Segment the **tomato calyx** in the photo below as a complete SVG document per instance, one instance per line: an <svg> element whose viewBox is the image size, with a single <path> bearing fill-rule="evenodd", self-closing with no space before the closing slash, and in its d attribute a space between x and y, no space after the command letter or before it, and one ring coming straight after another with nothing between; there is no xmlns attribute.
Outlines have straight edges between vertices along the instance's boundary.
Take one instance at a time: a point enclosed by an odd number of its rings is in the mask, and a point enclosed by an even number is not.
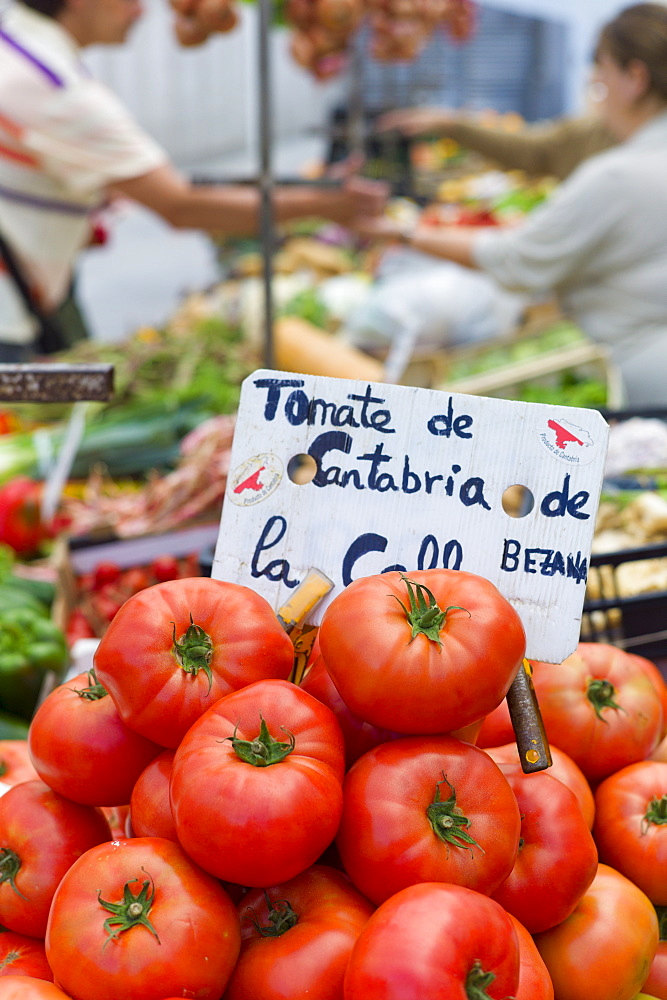
<svg viewBox="0 0 667 1000"><path fill-rule="evenodd" d="M10 950L2 961L0 961L0 972L11 965L22 957L22 954L28 950L19 948Z"/></svg>
<svg viewBox="0 0 667 1000"><path fill-rule="evenodd" d="M207 694L211 691L213 677L210 664L213 657L213 643L211 637L199 626L194 623L192 615L190 613L190 624L184 634L177 640L176 635L176 626L173 621L173 648L174 654L181 668L188 674L195 676L203 669L209 681Z"/></svg>
<svg viewBox="0 0 667 1000"><path fill-rule="evenodd" d="M485 988L492 984L496 977L494 973L490 972L485 972L479 960L475 960L473 965L466 978L465 988L467 1000L491 1000Z"/></svg>
<svg viewBox="0 0 667 1000"><path fill-rule="evenodd" d="M0 851L0 884L7 882L16 894L22 898L27 899L15 885L15 879L21 866L21 861L19 857L15 852L8 848L2 848Z"/></svg>
<svg viewBox="0 0 667 1000"><path fill-rule="evenodd" d="M108 691L98 680L94 668L87 672L88 686L80 689L73 689L78 696L84 700L93 701L97 701L108 695Z"/></svg>
<svg viewBox="0 0 667 1000"><path fill-rule="evenodd" d="M130 887L132 883L139 881L135 878L124 884L123 900L118 903L102 900L101 895L101 889L98 893L98 901L102 907L113 914L104 921L104 929L108 936L105 946L111 940L115 940L124 932L136 926L141 925L147 928L160 944L158 934L148 918L154 901L155 891L154 882L150 877L143 883L139 893L134 895Z"/></svg>
<svg viewBox="0 0 667 1000"><path fill-rule="evenodd" d="M239 739L236 735L236 727L233 736L228 737L237 756L245 762L257 767L264 767L281 762L294 750L296 741L294 735L285 728L281 727L282 731L288 735L289 742L279 742L273 738L263 717L260 712L260 733L252 741Z"/></svg>
<svg viewBox="0 0 667 1000"><path fill-rule="evenodd" d="M401 606L412 629L412 633L409 643L413 641L417 635L422 634L437 644L440 649L442 645L440 633L445 623L447 614L450 610L468 610L457 606L450 606L443 611L439 606L432 592L425 586L409 579L404 574L400 574L402 580L406 585L410 605L409 609L396 595L389 595L394 597Z"/></svg>
<svg viewBox="0 0 667 1000"><path fill-rule="evenodd" d="M268 911L268 918L271 925L261 925L253 909L248 909L252 916L246 919L250 919L257 932L263 937L279 937L297 924L298 917L287 900L278 900L272 901L265 890L264 895Z"/></svg>
<svg viewBox="0 0 667 1000"><path fill-rule="evenodd" d="M473 854L472 847L478 847L482 854L486 853L477 842L467 831L472 821L463 814L456 804L456 793L454 788L443 773L443 779L437 783L433 802L428 806L426 812L434 833L445 844L469 850ZM440 786L446 783L451 791L449 797L445 800L441 800Z"/></svg>
<svg viewBox="0 0 667 1000"><path fill-rule="evenodd" d="M642 819L641 828L642 835L645 835L651 825L655 825L659 826L667 824L667 795L664 795L660 798L654 797L649 802L646 813Z"/></svg>
<svg viewBox="0 0 667 1000"><path fill-rule="evenodd" d="M623 710L621 706L613 700L616 693L616 689L608 680L595 678L588 681L586 696L593 707L598 718L606 722L601 713L603 708L612 708L616 710Z"/></svg>
<svg viewBox="0 0 667 1000"><path fill-rule="evenodd" d="M9 765L7 763L5 759L0 759L0 778L4 777L7 773L9 769Z"/></svg>

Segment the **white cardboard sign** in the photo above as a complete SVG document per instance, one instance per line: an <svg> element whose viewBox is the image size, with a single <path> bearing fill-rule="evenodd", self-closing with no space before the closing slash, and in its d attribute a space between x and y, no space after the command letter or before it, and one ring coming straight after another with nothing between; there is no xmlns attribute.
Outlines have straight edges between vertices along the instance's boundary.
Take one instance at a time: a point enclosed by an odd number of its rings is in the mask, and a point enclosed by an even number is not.
<svg viewBox="0 0 667 1000"><path fill-rule="evenodd" d="M353 579L395 569L410 571L444 566L478 574L493 582L521 615L526 632L528 657L559 663L577 646L590 552L607 448L608 426L598 411L465 395L413 387L259 370L247 378L242 389L227 487L212 573L214 578L245 584L263 595L277 612L313 566L328 574L335 586L310 617L317 625L327 604ZM503 493L513 484L528 488L534 501L531 511L518 518L503 510ZM300 485L289 478L296 455L314 458L317 471L312 481Z"/></svg>

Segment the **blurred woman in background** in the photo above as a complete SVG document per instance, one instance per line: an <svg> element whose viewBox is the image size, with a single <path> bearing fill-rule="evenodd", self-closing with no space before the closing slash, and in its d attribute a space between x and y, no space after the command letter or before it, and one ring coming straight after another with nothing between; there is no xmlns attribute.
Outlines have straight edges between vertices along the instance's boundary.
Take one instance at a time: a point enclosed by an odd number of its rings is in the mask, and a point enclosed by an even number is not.
<svg viewBox="0 0 667 1000"><path fill-rule="evenodd" d="M531 293L554 293L562 310L595 341L607 347L622 376L628 407L667 407L667 5L642 3L626 8L602 29L595 53L594 81L601 119L619 144L583 162L548 200L520 224L506 229L420 226L406 233L378 219L375 233L397 238L418 250L485 272L506 289Z"/></svg>

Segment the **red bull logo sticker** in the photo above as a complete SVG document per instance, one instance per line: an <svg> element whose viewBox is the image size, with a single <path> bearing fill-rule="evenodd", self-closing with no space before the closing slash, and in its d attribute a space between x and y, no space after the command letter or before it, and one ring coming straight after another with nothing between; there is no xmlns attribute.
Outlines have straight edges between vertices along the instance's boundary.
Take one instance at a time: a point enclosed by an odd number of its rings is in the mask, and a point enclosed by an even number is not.
<svg viewBox="0 0 667 1000"><path fill-rule="evenodd" d="M540 441L549 452L565 464L572 466L588 464L595 457L596 451L593 438L587 429L565 418L547 419L546 426L539 434Z"/></svg>
<svg viewBox="0 0 667 1000"><path fill-rule="evenodd" d="M254 456L248 459L235 469L229 478L227 489L227 497L236 505L245 507L254 505L264 500L273 493L283 478L284 468L281 459L273 453L267 453Z"/></svg>

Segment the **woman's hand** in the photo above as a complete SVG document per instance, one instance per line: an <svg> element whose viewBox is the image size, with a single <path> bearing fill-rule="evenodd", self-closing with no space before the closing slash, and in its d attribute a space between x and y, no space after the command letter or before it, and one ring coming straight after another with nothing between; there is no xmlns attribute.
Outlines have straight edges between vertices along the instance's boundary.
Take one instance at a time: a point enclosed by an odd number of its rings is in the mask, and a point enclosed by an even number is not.
<svg viewBox="0 0 667 1000"><path fill-rule="evenodd" d="M430 107L417 107L393 110L378 117L375 122L375 127L378 132L397 131L408 137L439 133L458 121L460 116L454 111L446 108Z"/></svg>

